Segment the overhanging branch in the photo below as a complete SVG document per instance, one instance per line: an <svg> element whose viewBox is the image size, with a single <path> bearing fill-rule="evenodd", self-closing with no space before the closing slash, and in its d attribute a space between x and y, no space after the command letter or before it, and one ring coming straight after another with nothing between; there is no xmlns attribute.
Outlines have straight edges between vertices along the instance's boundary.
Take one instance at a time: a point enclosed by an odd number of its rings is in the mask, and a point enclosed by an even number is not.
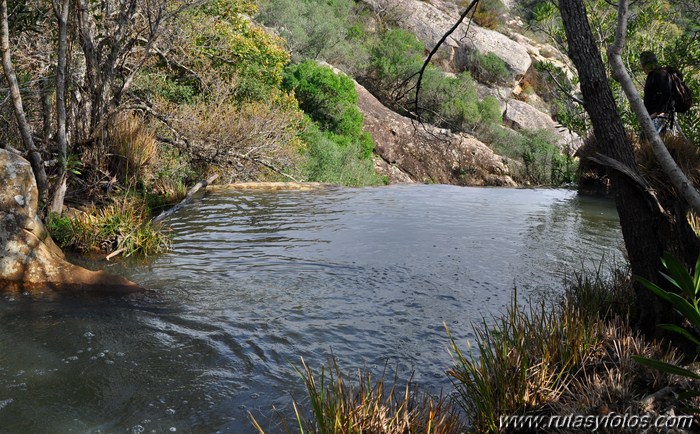
<svg viewBox="0 0 700 434"><path fill-rule="evenodd" d="M650 140L653 152L665 174L695 212L700 214L700 194L695 188L673 159L658 133L630 76L625 68L621 57L625 42L625 37L629 15L629 7L628 0L620 0L618 10L618 19L614 43L608 49L608 55L612 68L613 75L620 83L633 111L641 124L643 132Z"/></svg>

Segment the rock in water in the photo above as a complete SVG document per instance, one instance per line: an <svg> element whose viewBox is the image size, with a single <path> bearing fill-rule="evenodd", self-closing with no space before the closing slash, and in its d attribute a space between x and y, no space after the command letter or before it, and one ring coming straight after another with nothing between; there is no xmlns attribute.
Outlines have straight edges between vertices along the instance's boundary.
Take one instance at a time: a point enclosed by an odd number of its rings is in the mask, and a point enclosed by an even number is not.
<svg viewBox="0 0 700 434"><path fill-rule="evenodd" d="M0 290L18 290L32 292L40 292L44 290L71 291L96 291L116 293L126 293L144 290L140 286L123 278L100 271L91 271L67 262L61 250L55 245L38 216L38 191L30 163L21 157L5 149L0 149L0 229Z"/></svg>

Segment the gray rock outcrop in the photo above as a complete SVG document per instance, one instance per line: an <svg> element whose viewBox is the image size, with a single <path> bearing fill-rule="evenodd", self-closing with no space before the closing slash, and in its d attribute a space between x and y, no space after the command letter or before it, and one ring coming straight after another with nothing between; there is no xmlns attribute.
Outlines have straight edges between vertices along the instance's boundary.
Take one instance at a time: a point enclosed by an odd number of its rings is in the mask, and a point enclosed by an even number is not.
<svg viewBox="0 0 700 434"><path fill-rule="evenodd" d="M376 143L375 152L379 157L375 162L375 166L380 174L388 177L390 183L414 182L427 183L439 183L459 185L506 186L516 185L509 175L507 167L503 164L502 159L483 143L471 136L464 134L458 134L426 124L421 125L388 109L363 87L355 83L359 98L358 106L364 116L365 130L371 133Z"/></svg>
<svg viewBox="0 0 700 434"><path fill-rule="evenodd" d="M122 293L143 290L140 286L121 277L113 276L101 271L96 272L68 263L60 249L55 245L44 227L38 214L38 194L35 180L30 163L18 155L4 149L0 149L0 228L0 291L14 290L40 293L52 290L91 290Z"/></svg>
<svg viewBox="0 0 700 434"><path fill-rule="evenodd" d="M475 49L484 54L493 53L504 61L512 73L515 81L526 73L532 62L526 48L504 35L496 31L480 27L474 23L461 25L446 41L441 50L448 61L442 62L447 71L460 72L465 69L465 56L470 50ZM378 14L398 23L403 28L415 34L417 38L425 44L428 50L432 49L446 32L452 27L459 17L459 11L454 5L438 0L427 2L419 0L362 0Z"/></svg>
<svg viewBox="0 0 700 434"><path fill-rule="evenodd" d="M559 148L573 154L582 144L580 137L557 125L550 115L540 111L534 107L522 101L511 99L507 103L507 107L504 116L504 121L506 125L515 130L538 130L543 129L549 131L555 139Z"/></svg>

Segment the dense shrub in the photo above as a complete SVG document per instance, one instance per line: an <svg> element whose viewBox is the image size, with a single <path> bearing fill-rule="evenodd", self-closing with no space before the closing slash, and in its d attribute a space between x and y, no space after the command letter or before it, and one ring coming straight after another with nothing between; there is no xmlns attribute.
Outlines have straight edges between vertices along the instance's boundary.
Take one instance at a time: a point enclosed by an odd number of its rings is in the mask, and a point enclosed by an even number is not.
<svg viewBox="0 0 700 434"><path fill-rule="evenodd" d="M363 117L357 106L358 96L353 80L343 74L337 74L330 68L321 66L312 61L307 61L288 67L285 72L284 87L289 91L293 91L302 110L310 116L319 126L323 130L329 131L339 135L356 137L362 134Z"/></svg>
<svg viewBox="0 0 700 434"><path fill-rule="evenodd" d="M402 29L391 29L382 34L376 44L371 47L370 52L369 68L367 74L373 91L381 96L386 100L397 102L405 98L414 83L411 79L415 78L422 65L425 46L411 33Z"/></svg>
<svg viewBox="0 0 700 434"><path fill-rule="evenodd" d="M511 74L505 62L499 57L492 53L484 54L476 50L472 50L467 57L467 66L474 78L481 82L488 83L505 83L511 78Z"/></svg>
<svg viewBox="0 0 700 434"><path fill-rule="evenodd" d="M487 134L487 141L495 152L510 159L516 163L510 166L510 173L517 182L539 185L558 185L574 181L577 169L576 164L573 157L563 154L554 144L554 139L549 131L544 130L534 131L525 130L518 132L494 126Z"/></svg>
<svg viewBox="0 0 700 434"><path fill-rule="evenodd" d="M484 125L501 124L502 120L502 111L498 99L492 96L486 96L483 100L479 102L479 111L482 123Z"/></svg>
<svg viewBox="0 0 700 434"><path fill-rule="evenodd" d="M295 60L310 59L327 61L337 66L355 68L366 63L366 53L362 42L366 37L363 27L356 22L354 3L352 0L309 0L305 1L287 0L269 0L262 3L259 19L266 25L275 27L286 40Z"/></svg>
<svg viewBox="0 0 700 434"><path fill-rule="evenodd" d="M356 186L377 184L382 181L374 172L371 159L374 143L370 135L362 131L363 125L363 117L357 106L358 96L353 80L341 73L337 75L331 68L320 66L311 60L287 67L285 74L284 86L295 93L301 107L312 120L301 137L307 146L303 154L305 159L301 169L303 178L310 181Z"/></svg>
<svg viewBox="0 0 700 434"><path fill-rule="evenodd" d="M382 183L382 179L374 170L372 159L366 158L367 143L362 141L368 137L353 140L347 137L339 136L329 132L323 132L313 127L302 137L308 144L304 155L306 159L302 167L303 176L306 180L340 185L355 186L377 185Z"/></svg>

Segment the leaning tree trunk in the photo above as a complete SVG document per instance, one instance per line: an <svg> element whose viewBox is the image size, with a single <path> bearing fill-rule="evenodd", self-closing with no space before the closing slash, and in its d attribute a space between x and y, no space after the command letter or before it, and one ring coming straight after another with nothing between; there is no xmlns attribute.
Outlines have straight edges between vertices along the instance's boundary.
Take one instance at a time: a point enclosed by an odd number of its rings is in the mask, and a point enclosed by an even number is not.
<svg viewBox="0 0 700 434"><path fill-rule="evenodd" d="M578 70L585 108L590 117L597 143L603 160L617 168L609 170L625 244L633 273L660 284L660 258L665 251L677 256L687 263L699 253L697 238L690 228L685 215L687 208L682 203L662 205L648 190L635 162L631 146L609 85L604 63L590 28L583 0L559 0L559 5L569 45L568 53ZM656 334L656 323L667 320L671 314L670 306L663 304L647 290L637 284L637 326L644 334Z"/></svg>
<svg viewBox="0 0 700 434"><path fill-rule="evenodd" d="M34 173L37 183L38 190L41 202L46 202L48 191L48 181L41 155L35 146L31 131L25 115L22 99L17 78L12 64L10 50L8 17L7 0L0 1L0 50L2 53L2 65L5 77L9 85L11 98L18 127Z"/></svg>

